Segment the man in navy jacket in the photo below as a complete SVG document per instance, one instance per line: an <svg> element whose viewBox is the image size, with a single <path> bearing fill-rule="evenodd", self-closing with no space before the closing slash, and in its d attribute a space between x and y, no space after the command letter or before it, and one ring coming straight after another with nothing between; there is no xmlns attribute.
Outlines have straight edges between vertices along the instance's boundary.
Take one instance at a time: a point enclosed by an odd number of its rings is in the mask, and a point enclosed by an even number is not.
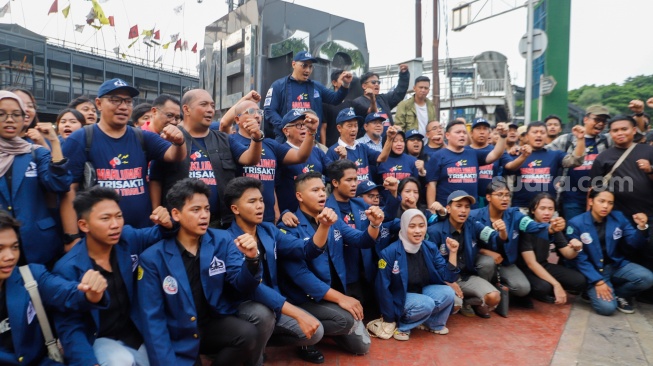
<svg viewBox="0 0 653 366"><path fill-rule="evenodd" d="M78 219L79 229L87 235L55 264L54 273L62 276L68 280L79 281L87 271L93 269L98 271L108 280L107 292L110 298L109 308L102 310L95 309L88 312L56 312L55 317L56 328L65 351L65 357L68 365L93 365L106 363L148 365L146 349L143 343L140 317L134 282L140 254L149 246L162 238L162 226L140 229L134 229L129 226L124 226L124 220L118 203L120 197L113 188L95 186L78 194L73 203ZM167 211L162 207L158 207L149 218L155 223L171 229L172 225Z"/></svg>
<svg viewBox="0 0 653 366"><path fill-rule="evenodd" d="M293 109L312 109L317 114L319 121L323 121L322 102L338 106L347 95L352 78L352 74L348 72L343 72L338 79L342 86L336 91L329 90L320 83L309 79L317 60L308 51L300 51L294 57L292 63L293 74L274 81L267 92L264 102L264 108L266 125L273 126L275 139L281 143L285 142L285 137L282 131L283 127L282 119L287 112ZM319 141L320 128L318 128L317 140Z"/></svg>

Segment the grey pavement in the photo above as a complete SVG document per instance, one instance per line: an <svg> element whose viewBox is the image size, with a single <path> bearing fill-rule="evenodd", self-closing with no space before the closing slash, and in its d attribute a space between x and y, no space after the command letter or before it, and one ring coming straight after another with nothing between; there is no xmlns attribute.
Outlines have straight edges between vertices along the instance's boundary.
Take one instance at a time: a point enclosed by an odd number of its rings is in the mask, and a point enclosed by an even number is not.
<svg viewBox="0 0 653 366"><path fill-rule="evenodd" d="M626 366L653 365L653 305L637 303L635 314L624 314L618 311L611 316L602 316L595 313L588 304L584 302L577 296L568 320L551 363L552 366L564 366L581 365L586 366L621 365Z"/></svg>

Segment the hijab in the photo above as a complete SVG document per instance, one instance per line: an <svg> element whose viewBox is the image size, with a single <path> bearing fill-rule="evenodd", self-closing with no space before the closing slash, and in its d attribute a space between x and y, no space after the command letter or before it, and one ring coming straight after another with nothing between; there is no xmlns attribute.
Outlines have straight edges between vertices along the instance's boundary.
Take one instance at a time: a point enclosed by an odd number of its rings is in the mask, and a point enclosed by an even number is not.
<svg viewBox="0 0 653 366"><path fill-rule="evenodd" d="M31 151L31 144L17 136L15 138L9 139L0 138L0 177L5 175L13 163L15 156L30 153ZM17 102L21 110L24 114L25 108L23 102L17 95L11 92L3 90L0 90L0 100L5 99L12 99Z"/></svg>
<svg viewBox="0 0 653 366"><path fill-rule="evenodd" d="M400 222L400 227L399 238L402 243L404 248L407 253L414 254L418 252L421 247L422 243L417 244L417 245L408 240L407 233L408 227L411 221L415 216L419 216L423 219L425 224L427 223L426 217L420 210L416 209L408 209L402 214Z"/></svg>

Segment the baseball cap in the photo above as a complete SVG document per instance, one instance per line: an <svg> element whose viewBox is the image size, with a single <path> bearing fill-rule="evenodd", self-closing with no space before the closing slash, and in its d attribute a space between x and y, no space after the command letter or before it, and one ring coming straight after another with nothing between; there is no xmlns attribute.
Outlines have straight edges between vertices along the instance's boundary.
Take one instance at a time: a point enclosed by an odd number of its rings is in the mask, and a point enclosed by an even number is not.
<svg viewBox="0 0 653 366"><path fill-rule="evenodd" d="M405 139L407 140L413 137L418 137L421 139L425 138L424 137L418 130L414 129L410 130L405 133Z"/></svg>
<svg viewBox="0 0 653 366"><path fill-rule="evenodd" d="M367 115L365 119L365 124L377 120L385 121L386 117L385 115L379 112L375 112Z"/></svg>
<svg viewBox="0 0 653 366"><path fill-rule="evenodd" d="M483 118L477 118L473 120L471 127L472 130L480 125L486 125L487 127L491 127L490 123L485 119Z"/></svg>
<svg viewBox="0 0 653 366"><path fill-rule="evenodd" d="M586 113L588 114L592 114L601 116L606 116L607 119L611 118L608 108L604 106L600 105L591 105L586 109Z"/></svg>
<svg viewBox="0 0 653 366"><path fill-rule="evenodd" d="M462 190L457 190L453 192L448 196L447 203L450 204L451 202L458 201L464 198L469 198L471 202L471 204L475 204L476 200L475 198L464 191Z"/></svg>
<svg viewBox="0 0 653 366"><path fill-rule="evenodd" d="M358 122L362 122L363 118L359 116L356 115L353 108L346 108L342 110L341 110L338 115L336 119L336 123L339 124L352 120L357 120Z"/></svg>
<svg viewBox="0 0 653 366"><path fill-rule="evenodd" d="M313 57L311 53L308 51L300 51L294 56L293 61L306 61L317 62L317 59Z"/></svg>
<svg viewBox="0 0 653 366"><path fill-rule="evenodd" d="M514 128L516 129L520 126L515 122L513 121L508 123L508 128Z"/></svg>
<svg viewBox="0 0 653 366"><path fill-rule="evenodd" d="M25 113L25 106L23 102L18 95L17 95L12 92L11 92L4 90L0 90L0 100L5 99L11 99L15 100L18 104L22 112Z"/></svg>
<svg viewBox="0 0 653 366"><path fill-rule="evenodd" d="M293 109L291 110L285 114L282 120L282 126L286 127L289 123L290 124L295 121L304 117L305 116L305 112L303 110L299 109Z"/></svg>
<svg viewBox="0 0 653 366"><path fill-rule="evenodd" d="M356 196L360 196L374 189L379 189L384 188L380 185L378 185L372 181L368 180L363 180L358 184L356 192Z"/></svg>
<svg viewBox="0 0 653 366"><path fill-rule="evenodd" d="M518 134L518 136L522 136L521 135L526 133L527 131L527 126L519 126L517 130Z"/></svg>
<svg viewBox="0 0 653 366"><path fill-rule="evenodd" d="M102 97L114 91L119 90L124 90L128 92L131 97L136 97L141 93L137 89L133 87L128 85L124 80L118 78L114 78L106 81L102 83L98 91L98 98Z"/></svg>

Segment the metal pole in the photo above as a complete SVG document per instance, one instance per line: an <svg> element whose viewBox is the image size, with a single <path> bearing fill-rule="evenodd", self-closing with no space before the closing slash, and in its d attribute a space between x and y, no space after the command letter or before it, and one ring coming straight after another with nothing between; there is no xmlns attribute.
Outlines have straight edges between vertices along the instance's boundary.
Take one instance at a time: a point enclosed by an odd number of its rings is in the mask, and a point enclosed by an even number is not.
<svg viewBox="0 0 653 366"><path fill-rule="evenodd" d="M539 80L539 89L538 108L538 121L542 121L543 98L542 92L543 90L543 74L541 74Z"/></svg>
<svg viewBox="0 0 653 366"><path fill-rule="evenodd" d="M433 85L433 101L435 108L435 114L437 119L440 120L440 92L439 69L439 64L438 60L439 56L438 50L439 46L438 17L438 0L434 0L433 3L434 14L433 29L433 37L432 52L433 56L432 61Z"/></svg>
<svg viewBox="0 0 653 366"><path fill-rule="evenodd" d="M416 0L415 14L416 24L416 45L415 43L416 51L416 58L422 58L422 27L421 4L421 0Z"/></svg>
<svg viewBox="0 0 653 366"><path fill-rule="evenodd" d="M533 60L533 38L534 16L533 0L528 0L527 11L527 47L526 70L525 93L525 107L524 124L527 125L530 123L531 119L532 96Z"/></svg>

